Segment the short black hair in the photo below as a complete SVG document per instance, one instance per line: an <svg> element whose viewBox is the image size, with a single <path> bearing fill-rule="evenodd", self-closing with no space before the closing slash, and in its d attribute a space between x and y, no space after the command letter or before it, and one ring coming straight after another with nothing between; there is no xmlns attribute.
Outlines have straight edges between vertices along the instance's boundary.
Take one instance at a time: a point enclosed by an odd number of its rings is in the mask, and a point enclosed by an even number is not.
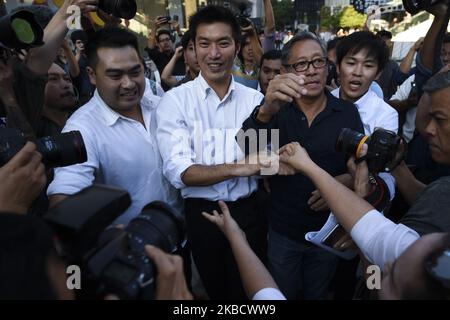
<svg viewBox="0 0 450 320"><path fill-rule="evenodd" d="M162 29L158 30L158 31L156 35L156 38L157 42L161 42L159 40L160 36L165 34L169 36L170 40L173 41L172 39L172 35L170 31L166 29Z"/></svg>
<svg viewBox="0 0 450 320"><path fill-rule="evenodd" d="M443 43L450 43L450 33L446 33L443 38L442 44Z"/></svg>
<svg viewBox="0 0 450 320"><path fill-rule="evenodd" d="M283 47L281 51L282 57L281 57L283 66L287 64L289 59L291 50L295 43L302 41L311 40L312 40L318 43L321 48L323 53L325 57L327 56L327 52L326 47L323 41L313 33L308 31L302 31L289 40Z"/></svg>
<svg viewBox="0 0 450 320"><path fill-rule="evenodd" d="M260 65L261 67L263 64L264 60L281 60L281 51L279 50L269 50L263 54L261 58Z"/></svg>
<svg viewBox="0 0 450 320"><path fill-rule="evenodd" d="M89 65L95 70L96 66L98 62L98 56L97 51L101 48L122 48L128 46L133 47L136 51L140 58L139 47L137 38L134 34L129 31L122 28L116 27L110 27L101 29L94 34L89 40L87 46L87 54Z"/></svg>
<svg viewBox="0 0 450 320"><path fill-rule="evenodd" d="M74 45L78 39L84 42L85 43L87 43L88 37L85 31L83 30L74 30L70 35L71 40Z"/></svg>
<svg viewBox="0 0 450 320"><path fill-rule="evenodd" d="M387 38L392 39L392 33L386 30L380 30L382 31L378 31L376 35L382 38L382 37L386 37Z"/></svg>
<svg viewBox="0 0 450 320"><path fill-rule="evenodd" d="M332 39L327 42L327 51L337 48L338 45L342 39L342 37L336 37Z"/></svg>
<svg viewBox="0 0 450 320"><path fill-rule="evenodd" d="M192 40L193 42L192 33L190 29L183 34L183 35L181 39L181 44L184 50L186 50L188 46L190 40Z"/></svg>
<svg viewBox="0 0 450 320"><path fill-rule="evenodd" d="M210 24L218 22L224 23L230 26L232 30L232 36L236 44L240 43L241 34L241 30L238 22L234 14L228 9L224 7L220 6L213 5L209 5L201 9L191 16L189 25L193 35L192 40L193 38L194 44L197 34L197 30L200 24Z"/></svg>
<svg viewBox="0 0 450 320"><path fill-rule="evenodd" d="M389 50L384 41L378 36L368 31L361 31L359 32L355 32L344 38L340 41L336 49L337 63L338 67L340 65L344 57L349 54L356 54L362 50L366 49L371 57L375 58L378 64L378 71L383 70L384 66L388 63L389 59Z"/></svg>

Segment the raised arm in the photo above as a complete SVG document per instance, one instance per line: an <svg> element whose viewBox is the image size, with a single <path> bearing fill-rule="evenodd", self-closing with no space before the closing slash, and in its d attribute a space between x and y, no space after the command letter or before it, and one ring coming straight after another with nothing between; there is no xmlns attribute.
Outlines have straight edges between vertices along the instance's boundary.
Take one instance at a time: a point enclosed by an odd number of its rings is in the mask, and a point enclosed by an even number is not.
<svg viewBox="0 0 450 320"><path fill-rule="evenodd" d="M264 4L265 22L265 27L264 29L265 35L270 35L274 33L275 31L275 21L274 14L271 2L270 0L264 0Z"/></svg>
<svg viewBox="0 0 450 320"><path fill-rule="evenodd" d="M349 232L353 227L365 214L374 209L371 205L339 182L318 166L312 161L304 148L299 145L299 143L295 142L285 146L280 149L280 159L290 165L297 170L303 173L311 179L325 200L344 228Z"/></svg>
<svg viewBox="0 0 450 320"><path fill-rule="evenodd" d="M51 65L55 59L58 51L68 31L67 22L70 16L68 10L70 6L78 6L81 10L82 13L93 11L97 9L98 0L65 0L60 9L58 10L44 30L44 45L40 47L31 49L26 59L26 66L37 75L46 75Z"/></svg>
<svg viewBox="0 0 450 320"><path fill-rule="evenodd" d="M171 88L175 86L177 84L177 80L175 76L172 75L174 69L177 61L178 59L182 58L183 54L183 47L178 47L175 52L175 53L170 60L163 70L161 77L162 81Z"/></svg>
<svg viewBox="0 0 450 320"><path fill-rule="evenodd" d="M406 56L404 57L399 66L400 71L405 74L409 74L409 73L411 69L412 62L414 61L415 54L420 50L423 44L424 38L419 38L409 50Z"/></svg>

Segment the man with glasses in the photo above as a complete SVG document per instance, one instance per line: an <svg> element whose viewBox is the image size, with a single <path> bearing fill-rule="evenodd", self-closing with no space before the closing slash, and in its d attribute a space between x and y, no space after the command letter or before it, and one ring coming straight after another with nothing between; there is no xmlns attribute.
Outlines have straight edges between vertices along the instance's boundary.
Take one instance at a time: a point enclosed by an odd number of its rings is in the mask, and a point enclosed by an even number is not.
<svg viewBox="0 0 450 320"><path fill-rule="evenodd" d="M345 154L335 151L335 144L341 129L346 127L359 132L365 132L357 110L353 103L344 101L334 97L325 90L327 75L327 51L322 42L312 33L304 32L291 39L283 48L281 74L277 76L269 83L263 104L256 107L251 115L243 124L243 130L257 129L279 130L280 146L296 141L306 148L311 157L316 163L339 181L349 186L353 183L347 171ZM329 210L320 210L320 204L310 202L311 194L315 189L311 181L303 174L273 176L269 179L271 203L268 211L269 227L269 246L268 251L269 269L280 289L288 299L300 298L302 290L304 299L324 299L330 282L334 274L337 262L337 257L305 241L305 234L310 231L319 230L328 218Z"/></svg>

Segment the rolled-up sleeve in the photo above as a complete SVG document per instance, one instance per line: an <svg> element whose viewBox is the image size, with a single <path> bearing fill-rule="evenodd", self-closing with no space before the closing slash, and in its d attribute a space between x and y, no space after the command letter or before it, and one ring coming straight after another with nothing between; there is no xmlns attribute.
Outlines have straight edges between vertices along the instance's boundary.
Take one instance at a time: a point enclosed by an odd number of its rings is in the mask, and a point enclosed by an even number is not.
<svg viewBox="0 0 450 320"><path fill-rule="evenodd" d="M156 115L157 123L157 139L158 145L163 161L163 173L173 186L178 189L186 187L181 178L184 171L194 164L196 157L195 153L191 147L191 141L190 132L184 115L181 109L181 102L169 91L161 100L158 106Z"/></svg>
<svg viewBox="0 0 450 320"><path fill-rule="evenodd" d="M94 140L94 134L84 126L71 123L68 122L62 131L62 132L66 132L78 130L81 134L87 151L87 161L83 163L59 168L55 168L54 180L50 184L47 190L47 196L58 194L72 195L94 183L95 175L99 168L99 163L97 145Z"/></svg>
<svg viewBox="0 0 450 320"><path fill-rule="evenodd" d="M386 264L395 260L414 242L420 237L417 232L402 224L396 224L386 218L378 211L372 210L365 214L352 228L351 233L352 238L368 260L377 265L383 270Z"/></svg>

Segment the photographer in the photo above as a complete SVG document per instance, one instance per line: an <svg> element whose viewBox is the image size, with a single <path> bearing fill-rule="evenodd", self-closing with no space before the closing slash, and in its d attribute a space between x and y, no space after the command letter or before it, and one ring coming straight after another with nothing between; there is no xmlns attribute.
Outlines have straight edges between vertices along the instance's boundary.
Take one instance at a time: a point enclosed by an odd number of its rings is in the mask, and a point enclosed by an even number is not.
<svg viewBox="0 0 450 320"><path fill-rule="evenodd" d="M259 64L261 60L263 53L254 25L248 18L245 17L246 25L241 25L241 38L240 49L235 60L232 71L235 81L253 89L257 89L258 85ZM241 23L244 18L241 18Z"/></svg>
<svg viewBox="0 0 450 320"><path fill-rule="evenodd" d="M176 48L175 53L169 62L165 67L161 76L161 78L167 86L174 87L195 79L198 75L200 71L200 68L198 64L194 47L194 43L192 37L192 33L189 29L182 37L181 42L181 47ZM186 75L180 80L178 80L179 76L175 76L172 74L176 64L181 58L183 58L186 66Z"/></svg>

